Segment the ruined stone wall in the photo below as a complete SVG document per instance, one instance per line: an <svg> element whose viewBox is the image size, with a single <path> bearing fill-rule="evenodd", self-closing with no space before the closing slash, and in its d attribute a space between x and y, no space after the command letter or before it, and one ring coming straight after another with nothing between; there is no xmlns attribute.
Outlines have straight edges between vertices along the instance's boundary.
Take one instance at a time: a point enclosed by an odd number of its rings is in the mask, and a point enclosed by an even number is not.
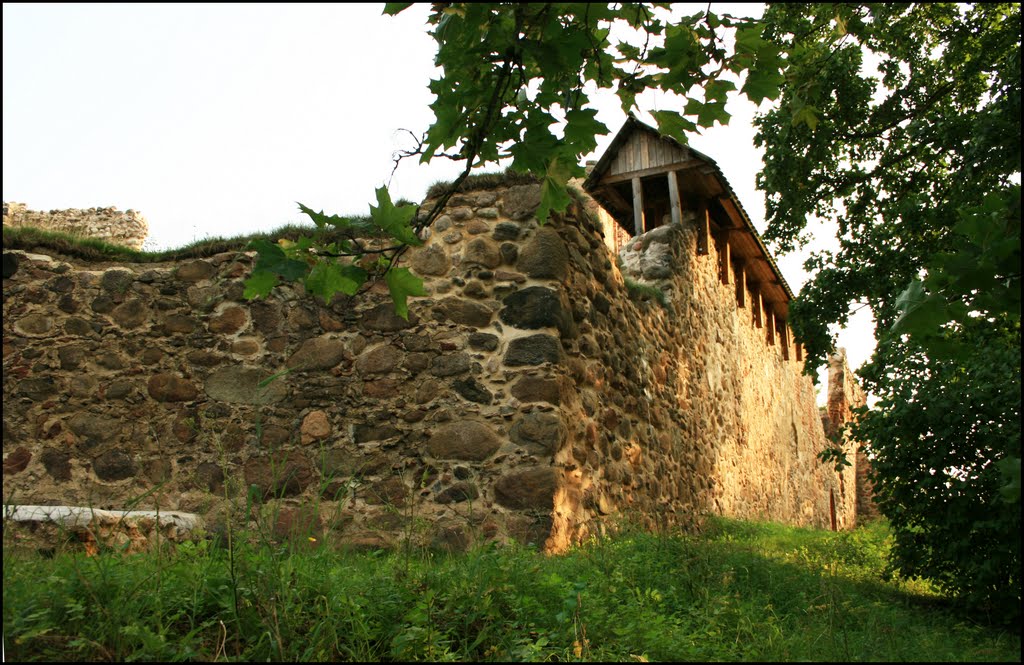
<svg viewBox="0 0 1024 665"><path fill-rule="evenodd" d="M823 421L826 434L831 437L843 435L843 425L854 418L854 409L866 406L866 395L847 364L845 349L840 348L836 353L829 357L829 380L826 406ZM860 448L846 439L847 449L854 453L855 461L855 479L857 490L856 514L859 521L872 519L879 516L877 507L873 501L873 484L869 477L870 463L866 455Z"/></svg>
<svg viewBox="0 0 1024 665"><path fill-rule="evenodd" d="M132 209L122 212L113 207L81 209L53 210L46 212L28 210L25 204L4 202L3 207L3 217L2 222L4 226L31 226L47 230L100 239L141 251L148 232L148 224L142 215Z"/></svg>
<svg viewBox="0 0 1024 665"><path fill-rule="evenodd" d="M655 525L687 524L704 511L827 527L829 494L834 493L842 526L853 525L853 486L813 459L825 441L810 382L796 360L784 360L735 301L734 287L716 283L716 256L696 256L694 232L687 227L660 227L626 248L624 266L669 295L667 307L631 294L595 223L574 203L567 217L540 228L533 215L540 198L537 184L459 194L434 226L425 246L409 253L409 266L424 278L428 296L411 299L409 322L396 317L383 284L355 300L340 295L326 305L286 285L265 301L249 302L241 297L252 256L235 252L176 264L98 264L22 252L16 273L4 281L4 497L10 503L171 510L200 513L216 526L230 497L260 499L274 506L278 531L302 524L351 545L382 546L405 537L457 549L476 538L536 542L556 551L626 516Z"/></svg>

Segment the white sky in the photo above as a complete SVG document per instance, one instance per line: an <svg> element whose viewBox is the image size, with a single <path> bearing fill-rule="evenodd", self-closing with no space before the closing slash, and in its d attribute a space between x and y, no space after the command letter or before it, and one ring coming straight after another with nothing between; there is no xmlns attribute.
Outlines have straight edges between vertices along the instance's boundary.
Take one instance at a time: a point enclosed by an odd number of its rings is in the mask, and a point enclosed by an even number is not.
<svg viewBox="0 0 1024 665"><path fill-rule="evenodd" d="M427 5L414 6L397 17L382 16L382 4L128 5L3 4L3 200L21 202L36 210L110 206L142 212L150 227L148 249L172 248L209 236L227 236L272 229L288 222L306 222L295 202L332 214L366 214L374 192L391 175L393 151L411 146L403 128L422 133L431 122L429 80L434 74L434 43L426 31ZM754 186L762 155L753 145L752 104L731 102L732 122L690 138L693 146L716 160L759 230L764 230L764 199ZM425 167L406 160L390 182L392 197L419 201L433 182L454 179L461 167L441 159ZM863 310L839 336L853 368L867 360L874 345L870 315ZM613 133L601 139L596 159L626 119L615 98L596 100L600 118ZM794 292L806 281L802 253L776 258ZM747 15L764 11L760 5L715 3L712 11ZM665 98L640 97L641 109L666 108ZM684 14L705 10L703 3L681 9Z"/></svg>

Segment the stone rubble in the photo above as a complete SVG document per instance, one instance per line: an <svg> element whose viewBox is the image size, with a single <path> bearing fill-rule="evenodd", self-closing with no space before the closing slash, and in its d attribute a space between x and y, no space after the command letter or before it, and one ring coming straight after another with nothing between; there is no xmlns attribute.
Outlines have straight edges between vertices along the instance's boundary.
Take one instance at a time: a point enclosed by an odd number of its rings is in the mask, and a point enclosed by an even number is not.
<svg viewBox="0 0 1024 665"><path fill-rule="evenodd" d="M80 209L54 210L46 212L28 210L26 204L13 202L3 202L2 225L11 227L31 226L50 231L56 231L78 236L101 239L109 243L121 245L137 250L141 250L148 234L148 223L140 213L131 209L123 212L113 207Z"/></svg>
<svg viewBox="0 0 1024 665"><path fill-rule="evenodd" d="M79 547L92 556L105 547L124 553L151 551L161 542L174 544L193 539L204 528L201 516L181 512L137 511L118 511L66 506L19 505L5 506L3 510L4 529L12 529L9 542L15 550L32 551L55 549L61 547Z"/></svg>

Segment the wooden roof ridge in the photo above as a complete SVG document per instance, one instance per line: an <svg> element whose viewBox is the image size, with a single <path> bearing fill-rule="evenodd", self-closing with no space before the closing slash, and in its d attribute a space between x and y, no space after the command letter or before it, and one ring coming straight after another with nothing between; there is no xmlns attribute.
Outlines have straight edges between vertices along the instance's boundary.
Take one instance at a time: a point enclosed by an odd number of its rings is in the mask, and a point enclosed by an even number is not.
<svg viewBox="0 0 1024 665"><path fill-rule="evenodd" d="M687 144L682 143L670 136L661 134L657 129L641 121L630 112L626 121L600 158L584 182L584 189L590 193L599 185L600 181L610 167L616 154L637 130L646 131L711 166L714 175L738 212L747 230L755 240L775 276L789 299L795 299L791 289L774 259L741 203L734 190L715 160Z"/></svg>

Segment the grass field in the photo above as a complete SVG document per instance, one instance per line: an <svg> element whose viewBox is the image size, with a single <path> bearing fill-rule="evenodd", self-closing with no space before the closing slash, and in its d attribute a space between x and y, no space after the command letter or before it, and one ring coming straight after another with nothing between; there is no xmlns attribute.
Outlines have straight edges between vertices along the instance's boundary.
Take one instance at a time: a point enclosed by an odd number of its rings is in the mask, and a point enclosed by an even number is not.
<svg viewBox="0 0 1024 665"><path fill-rule="evenodd" d="M458 556L419 551L340 553L325 548L237 544L229 548L206 541L148 555L106 554L94 557L65 553L49 558L4 553L4 647L7 660L256 660L611 661L748 660L787 661L1020 661L1020 636L986 617L968 616L934 594L926 584L882 581L888 534L884 521L850 532L832 533L761 523L714 519L700 536L658 536L633 532L590 543L563 556L549 557L525 547L483 547Z"/></svg>

